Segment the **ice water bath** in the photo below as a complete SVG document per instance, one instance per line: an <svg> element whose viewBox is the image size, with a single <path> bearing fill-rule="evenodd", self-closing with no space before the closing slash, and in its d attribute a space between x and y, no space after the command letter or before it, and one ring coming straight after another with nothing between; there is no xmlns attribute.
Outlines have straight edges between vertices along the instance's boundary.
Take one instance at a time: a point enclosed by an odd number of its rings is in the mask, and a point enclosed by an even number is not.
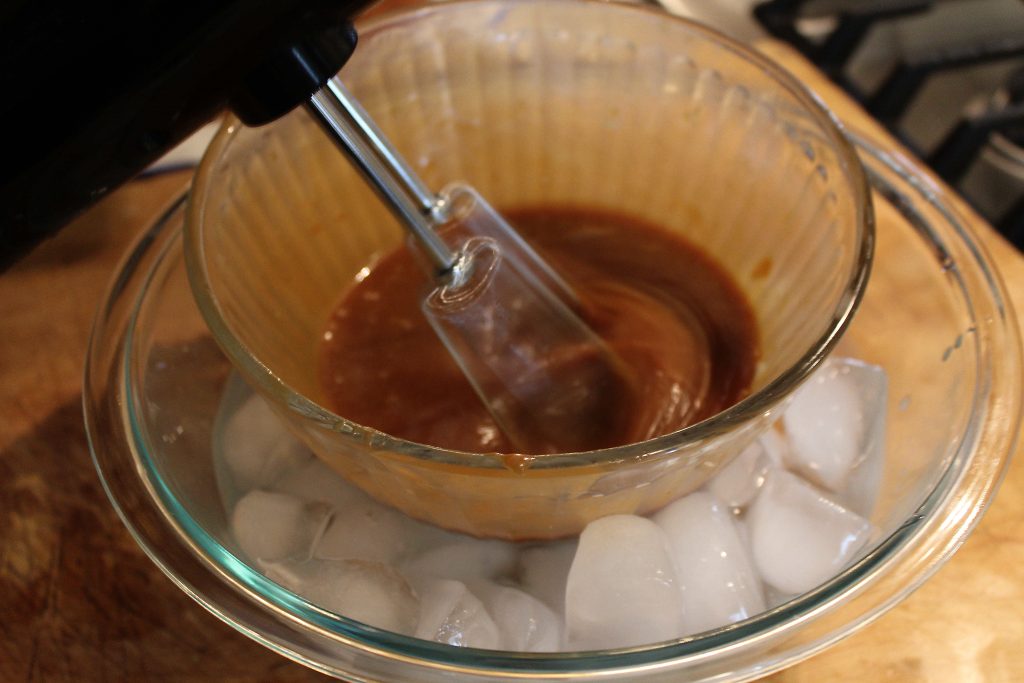
<svg viewBox="0 0 1024 683"><path fill-rule="evenodd" d="M882 369L845 357L828 361L795 396L779 421L703 487L649 516L612 515L592 521L578 537L540 543L477 539L420 522L377 502L341 478L292 437L260 397L251 394L236 377L224 398L216 441L218 480L238 551L269 578L324 609L379 628L452 645L527 652L575 651L625 647L676 639L741 621L813 588L837 574L875 539L870 517L881 478L887 396L886 377Z"/></svg>

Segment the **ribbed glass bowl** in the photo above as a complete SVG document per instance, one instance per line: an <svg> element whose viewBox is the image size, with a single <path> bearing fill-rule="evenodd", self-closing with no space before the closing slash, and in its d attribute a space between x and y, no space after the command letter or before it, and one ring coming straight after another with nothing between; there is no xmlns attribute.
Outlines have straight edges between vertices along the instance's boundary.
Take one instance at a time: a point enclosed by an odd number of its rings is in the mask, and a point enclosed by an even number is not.
<svg viewBox="0 0 1024 683"><path fill-rule="evenodd" d="M996 490L1013 451L1020 421L1022 386L1018 331L1002 285L982 248L936 188L905 161L857 143L876 191L879 247L873 275L861 307L838 351L885 367L890 387L881 489L871 521L879 531L873 543L849 568L818 588L748 620L710 632L627 650L536 655L454 648L385 632L325 611L269 581L243 559L230 535L213 468L212 441L216 414L233 368L214 342L191 295L182 259L183 197L146 231L126 258L97 319L87 362L84 400L88 433L95 462L113 505L141 547L179 587L227 623L275 651L322 672L352 681L379 680L415 683L507 680L672 681L741 681L759 677L810 656L865 625L911 593L953 554L977 523Z"/></svg>
<svg viewBox="0 0 1024 683"><path fill-rule="evenodd" d="M467 181L496 207L583 207L639 219L683 236L713 258L747 296L756 317L760 352L748 397L699 423L643 442L589 452L540 456L517 468L502 454L463 453L395 438L332 413L324 395L317 357L329 312L360 271L404 240L400 227L314 122L301 109L264 128L248 129L228 120L198 168L186 220L185 259L197 301L212 333L240 373L318 456L373 497L422 520L474 535L511 539L552 538L578 533L588 521L613 513L649 513L697 487L768 425L786 398L828 354L845 330L868 279L874 237L870 196L858 159L826 109L786 72L743 46L700 26L640 6L578 0L455 2L392 16L361 27L361 46L340 75L430 187L438 189L450 181Z"/></svg>

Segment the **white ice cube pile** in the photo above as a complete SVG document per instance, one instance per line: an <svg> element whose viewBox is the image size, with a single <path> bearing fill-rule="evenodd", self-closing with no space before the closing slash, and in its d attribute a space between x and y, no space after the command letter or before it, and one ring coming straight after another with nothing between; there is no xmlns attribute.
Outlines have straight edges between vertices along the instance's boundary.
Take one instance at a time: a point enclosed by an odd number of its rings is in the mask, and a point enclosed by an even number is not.
<svg viewBox="0 0 1024 683"><path fill-rule="evenodd" d="M591 522L577 539L525 544L477 539L434 528L382 505L342 479L290 437L261 399L252 395L225 423L221 449L221 490L232 492L230 522L238 552L280 585L335 614L398 633L458 646L532 652L618 648L669 640L733 624L828 581L865 550L875 531L869 521L882 477L887 382L882 369L849 359L832 359L794 394L780 421L724 468L701 490L677 500L650 517L614 515Z"/></svg>

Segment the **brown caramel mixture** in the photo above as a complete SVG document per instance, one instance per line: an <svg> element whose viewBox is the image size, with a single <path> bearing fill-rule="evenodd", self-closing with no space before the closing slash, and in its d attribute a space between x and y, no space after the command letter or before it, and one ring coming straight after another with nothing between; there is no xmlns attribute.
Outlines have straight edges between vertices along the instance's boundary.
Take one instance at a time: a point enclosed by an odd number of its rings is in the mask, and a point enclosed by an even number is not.
<svg viewBox="0 0 1024 683"><path fill-rule="evenodd" d="M596 414L608 416L588 437L587 448L604 448L639 441L680 429L718 413L747 395L759 354L758 337L752 310L738 287L706 254L672 232L622 215L567 207L544 207L504 211L504 216L572 286L580 300L580 315L625 363L630 376L612 384L616 389L585 399L602 404ZM321 381L330 407L347 419L411 441L461 451L510 453L514 451L420 312L427 280L412 254L404 246L380 258L344 294L327 325L321 352Z"/></svg>

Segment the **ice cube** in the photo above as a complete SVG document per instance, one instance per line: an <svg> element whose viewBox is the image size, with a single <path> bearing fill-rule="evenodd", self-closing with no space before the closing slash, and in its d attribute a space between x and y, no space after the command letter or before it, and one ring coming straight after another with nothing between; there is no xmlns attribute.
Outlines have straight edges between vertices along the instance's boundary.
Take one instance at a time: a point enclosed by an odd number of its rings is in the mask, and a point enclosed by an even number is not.
<svg viewBox="0 0 1024 683"><path fill-rule="evenodd" d="M419 617L415 632L416 637L452 645L488 649L499 649L501 640L499 629L479 599L471 593L465 584L459 581L429 577L422 577L413 583L420 600Z"/></svg>
<svg viewBox="0 0 1024 683"><path fill-rule="evenodd" d="M738 517L734 515L733 518L736 530L742 544L747 550L748 556L753 561L750 552L751 548L749 526L744 517Z"/></svg>
<svg viewBox="0 0 1024 683"><path fill-rule="evenodd" d="M275 560L292 557L308 558L315 540L322 534L330 515L329 507L319 504L310 504L292 496L285 494L257 490L250 492L237 502L231 516L231 530L242 551L253 560Z"/></svg>
<svg viewBox="0 0 1024 683"><path fill-rule="evenodd" d="M526 548L521 551L517 573L518 582L525 591L543 601L560 615L565 607L565 594L568 575L578 544L577 539L568 539L562 541L552 542Z"/></svg>
<svg viewBox="0 0 1024 683"><path fill-rule="evenodd" d="M719 500L731 507L740 508L748 504L763 484L767 474L770 470L781 466L781 448L774 442L781 438L774 430L770 430L764 436L753 442L714 476L705 487Z"/></svg>
<svg viewBox="0 0 1024 683"><path fill-rule="evenodd" d="M862 458L851 472L842 488L836 495L836 502L865 518L870 518L874 510L881 487L884 467L884 426L878 437L871 440L864 450ZM884 424L884 413L881 418Z"/></svg>
<svg viewBox="0 0 1024 683"><path fill-rule="evenodd" d="M861 459L866 445L877 427L874 418L880 406L883 412L886 398L884 373L878 368L851 359L832 359L827 362L795 393L783 419L790 446L788 465L811 481L835 492L841 491L851 471Z"/></svg>
<svg viewBox="0 0 1024 683"><path fill-rule="evenodd" d="M405 532L405 518L398 512L379 504L373 503L335 513L314 550L314 554L317 558L334 560L357 559L393 563L409 551L411 540Z"/></svg>
<svg viewBox="0 0 1024 683"><path fill-rule="evenodd" d="M372 500L367 494L348 482L326 464L318 458L313 457L309 461L290 471L275 482L269 489L289 494L310 501L318 501L330 505L340 513L352 507L367 504Z"/></svg>
<svg viewBox="0 0 1024 683"><path fill-rule="evenodd" d="M466 538L411 518L366 496L358 504L354 503L334 515L315 549L315 556L325 559L363 559L394 563L406 561L431 548L449 545Z"/></svg>
<svg viewBox="0 0 1024 683"><path fill-rule="evenodd" d="M614 515L590 522L579 538L579 546L567 578L565 614L568 646L575 650L627 647L680 637L685 631L682 600L671 559L671 551L665 532L649 519L631 515Z"/></svg>
<svg viewBox="0 0 1024 683"><path fill-rule="evenodd" d="M799 596L799 594L784 593L765 583L765 599L768 608L773 608L782 605Z"/></svg>
<svg viewBox="0 0 1024 683"><path fill-rule="evenodd" d="M358 560L328 561L314 559L306 561L288 561L276 563L265 563L267 577L316 605L334 613L375 627L406 635L413 635L419 618L419 601L409 584L393 567L377 562Z"/></svg>
<svg viewBox="0 0 1024 683"><path fill-rule="evenodd" d="M696 492L674 502L656 514L653 519L668 535L678 584L682 593L684 621L687 633L697 633L739 621L759 613L765 609L765 601L758 575L729 509L708 492Z"/></svg>
<svg viewBox="0 0 1024 683"><path fill-rule="evenodd" d="M865 519L834 502L821 491L789 472L778 470L771 473L764 487L749 509L747 516L753 560L764 581L782 593L795 594L806 592L833 577L848 563L867 541L871 532L871 526Z"/></svg>
<svg viewBox="0 0 1024 683"><path fill-rule="evenodd" d="M788 454L789 446L784 435L780 432L778 423L764 432L759 436L758 440L768 461L776 467L780 467L784 465L788 458Z"/></svg>
<svg viewBox="0 0 1024 683"><path fill-rule="evenodd" d="M500 636L500 647L507 650L523 652L555 652L561 649L563 630L562 618L541 601L519 589L486 581L477 581L469 585L471 592L478 597L497 626Z"/></svg>
<svg viewBox="0 0 1024 683"><path fill-rule="evenodd" d="M864 432L861 439L861 455L835 499L846 508L864 517L871 517L880 491L884 467L885 453L886 421L888 402L888 379L884 370L879 367L848 359L844 364L850 381L855 384L860 395L864 418Z"/></svg>
<svg viewBox="0 0 1024 683"><path fill-rule="evenodd" d="M493 580L512 576L516 567L518 550L514 544L497 540L485 540L453 535L454 540L431 547L402 563L401 571L408 576L427 576L467 582L479 579Z"/></svg>
<svg viewBox="0 0 1024 683"><path fill-rule="evenodd" d="M313 457L311 452L291 435L264 399L252 394L229 419L222 434L221 447L224 461L233 484L242 494L255 489L268 487L290 471L303 465Z"/></svg>

